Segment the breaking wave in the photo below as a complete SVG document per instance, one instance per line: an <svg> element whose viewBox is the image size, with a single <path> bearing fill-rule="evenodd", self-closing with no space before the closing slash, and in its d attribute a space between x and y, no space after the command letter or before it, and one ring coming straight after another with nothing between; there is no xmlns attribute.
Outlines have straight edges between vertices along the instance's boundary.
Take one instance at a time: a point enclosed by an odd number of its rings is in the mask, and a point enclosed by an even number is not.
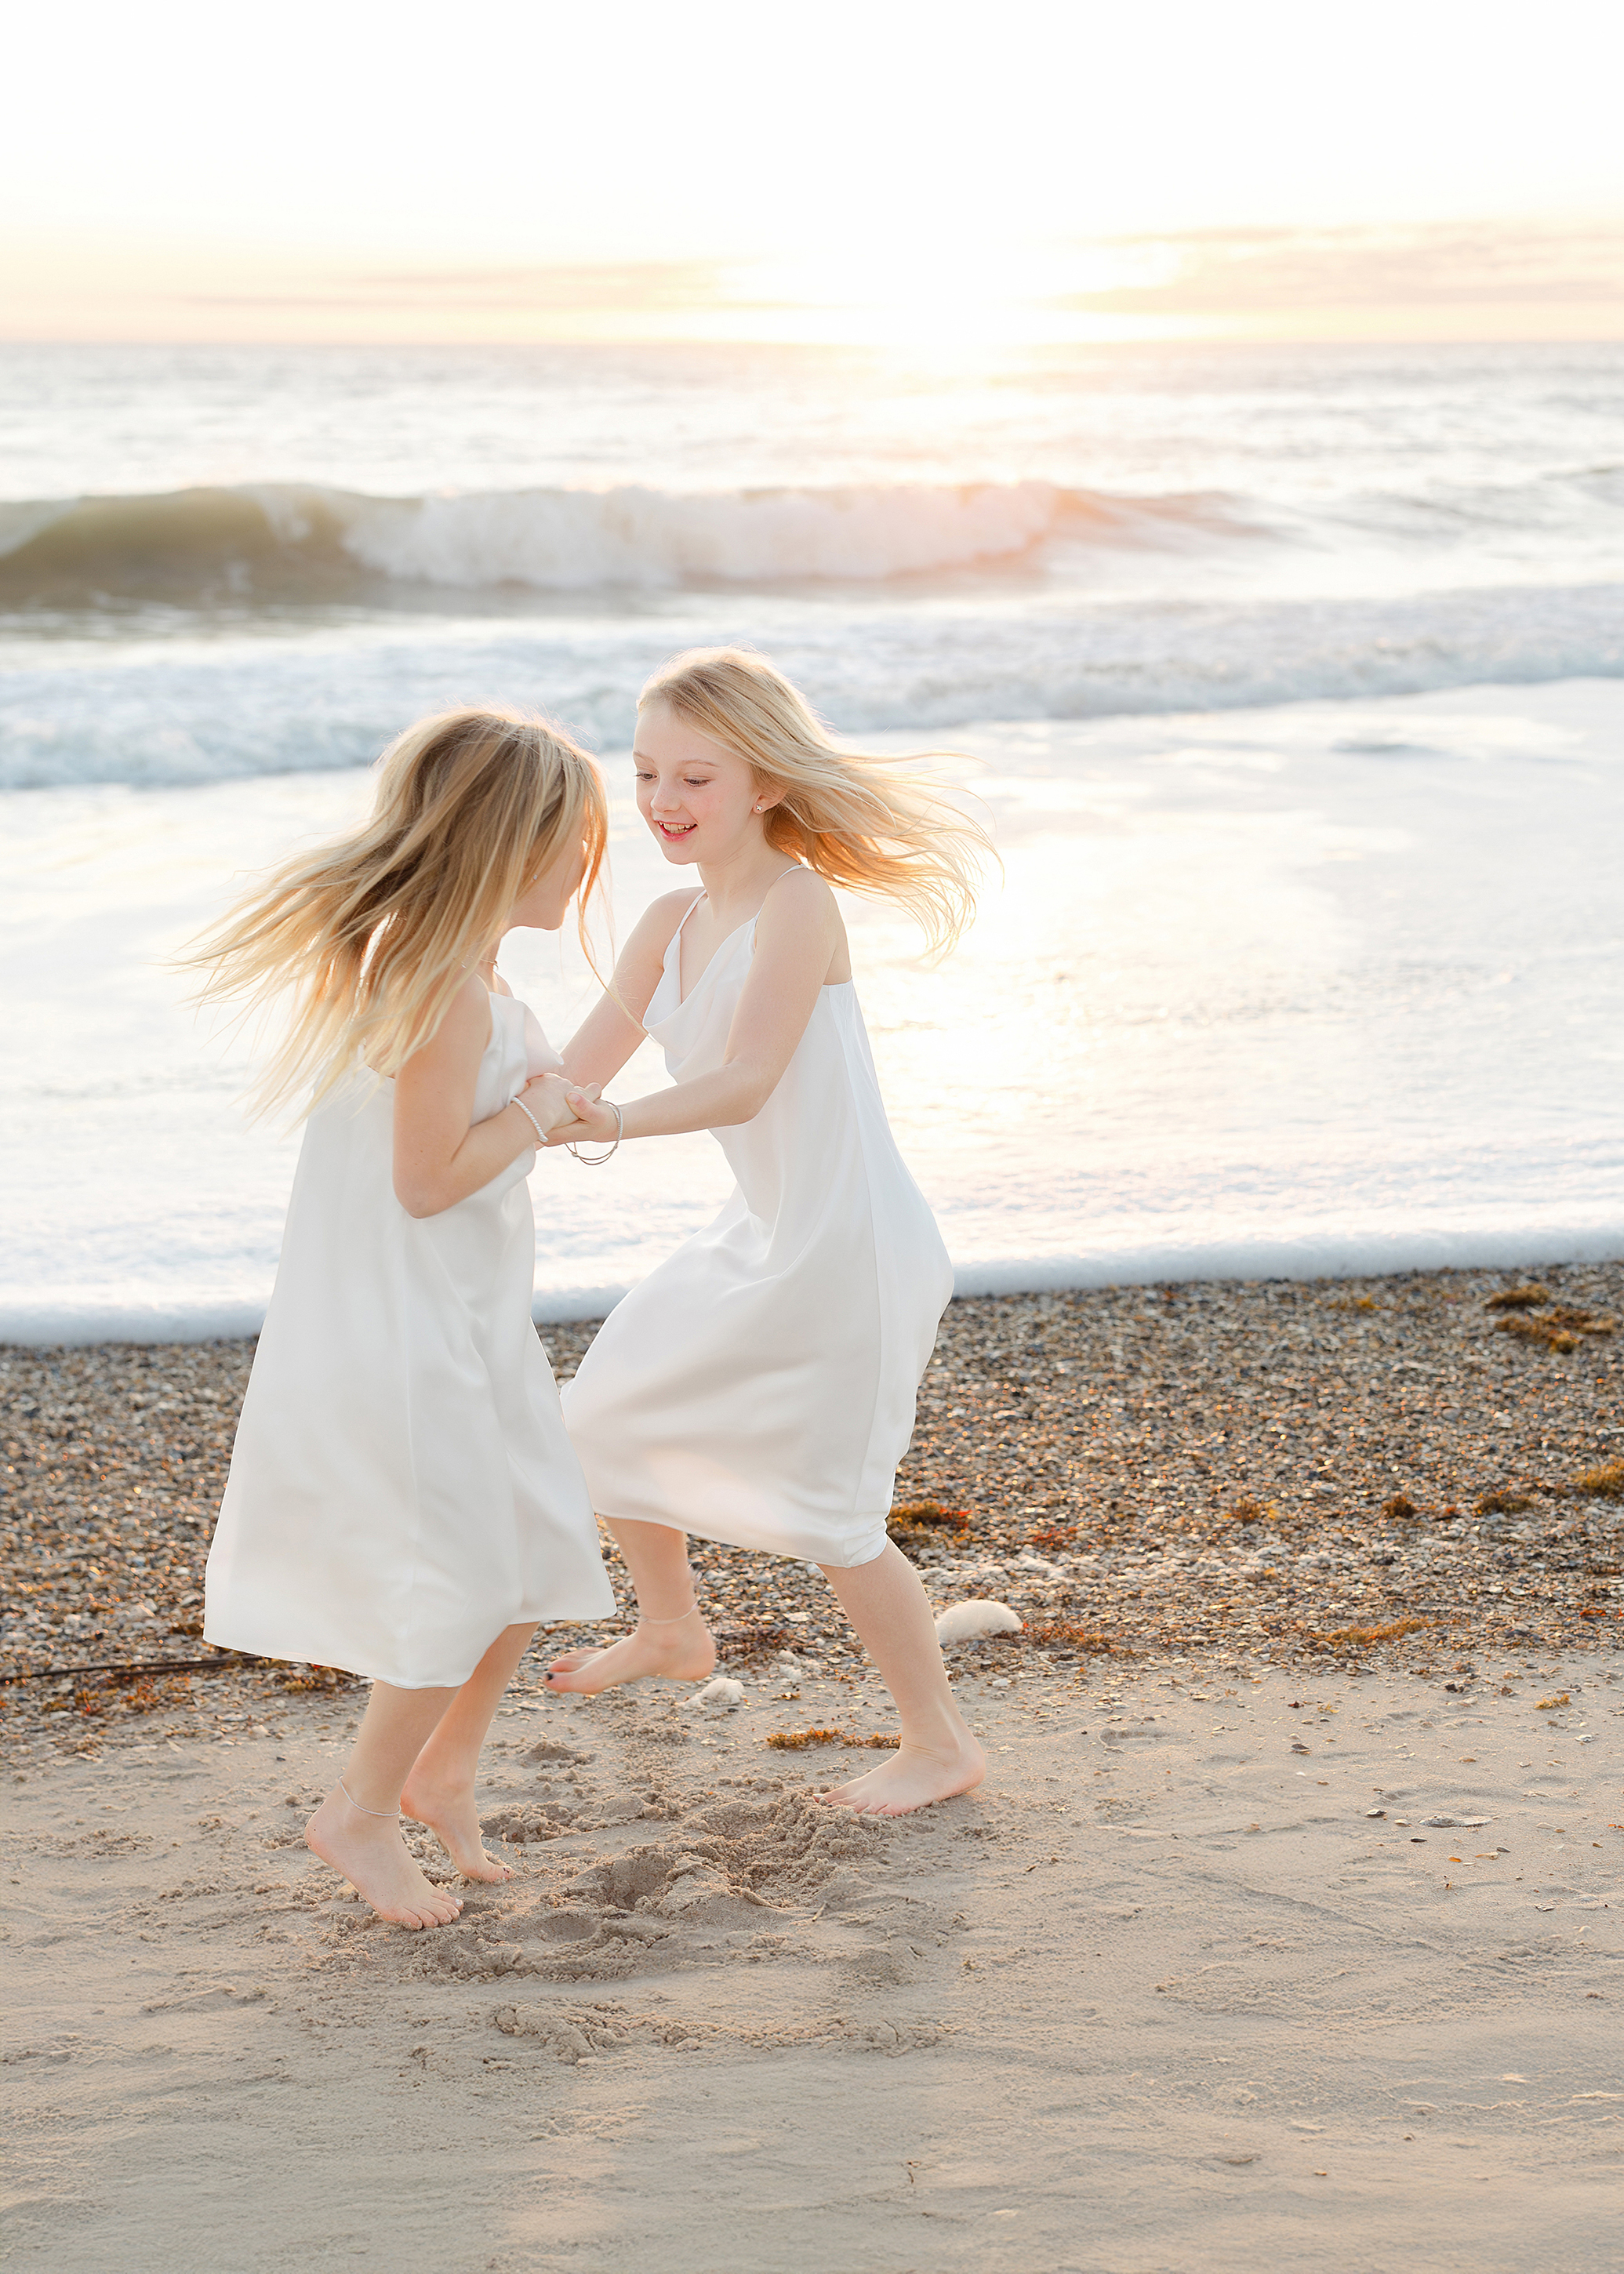
<svg viewBox="0 0 1624 2274"><path fill-rule="evenodd" d="M1104 546L1171 545L1245 535L1247 523L1221 499L1203 496L1113 497L1031 481L1004 485L912 485L679 493L632 486L600 491L565 488L386 498L320 487L271 485L0 505L0 606L75 608L118 602L172 605L331 603L386 597L391 585L575 593L615 587L653 591L835 580L866 583L1019 561L1057 538Z"/></svg>

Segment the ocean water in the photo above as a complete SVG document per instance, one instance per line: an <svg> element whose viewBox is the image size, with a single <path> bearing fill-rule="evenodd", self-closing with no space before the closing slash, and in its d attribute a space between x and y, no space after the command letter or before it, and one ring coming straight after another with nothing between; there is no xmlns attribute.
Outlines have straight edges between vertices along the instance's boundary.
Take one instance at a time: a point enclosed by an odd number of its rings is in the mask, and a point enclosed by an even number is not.
<svg viewBox="0 0 1624 2274"><path fill-rule="evenodd" d="M247 1331L264 1310L297 1138L242 1118L252 1039L193 1020L163 959L229 897L233 877L359 811L376 750L425 706L492 697L545 706L600 749L620 796L613 860L619 929L671 877L629 809L625 755L641 676L679 645L744 638L778 658L842 731L897 750L948 745L947 772L991 812L1006 864L959 954L933 973L885 910L851 905L859 979L891 1113L968 1290L1231 1272L1249 1276L1624 1253L1624 351L1580 348L1060 350L933 359L823 350L0 350L0 1008L11 1078L0 1102L0 1337L25 1339ZM726 1179L703 1135L628 1148L595 1174L559 1156L537 1168L538 1315L595 1311L713 1210ZM504 966L560 1038L591 994L575 950L519 937ZM645 1050L620 1092L664 1078Z"/></svg>

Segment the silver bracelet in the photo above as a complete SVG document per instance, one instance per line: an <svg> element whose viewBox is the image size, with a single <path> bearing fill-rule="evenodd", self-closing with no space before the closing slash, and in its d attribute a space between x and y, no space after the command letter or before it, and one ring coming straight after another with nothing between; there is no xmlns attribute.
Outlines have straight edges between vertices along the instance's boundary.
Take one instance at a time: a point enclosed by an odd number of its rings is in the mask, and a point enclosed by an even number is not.
<svg viewBox="0 0 1624 2274"><path fill-rule="evenodd" d="M545 1149L546 1143L546 1137L534 1116L520 1097L516 1096L509 1102L517 1106L530 1122L535 1130L539 1145Z"/></svg>
<svg viewBox="0 0 1624 2274"><path fill-rule="evenodd" d="M602 1101L609 1104L616 1118L616 1137L604 1152L593 1156L588 1156L580 1152L573 1142L566 1145L566 1148L582 1165L593 1166L602 1165L609 1160L620 1143L623 1128L623 1118L620 1106L612 1101Z"/></svg>

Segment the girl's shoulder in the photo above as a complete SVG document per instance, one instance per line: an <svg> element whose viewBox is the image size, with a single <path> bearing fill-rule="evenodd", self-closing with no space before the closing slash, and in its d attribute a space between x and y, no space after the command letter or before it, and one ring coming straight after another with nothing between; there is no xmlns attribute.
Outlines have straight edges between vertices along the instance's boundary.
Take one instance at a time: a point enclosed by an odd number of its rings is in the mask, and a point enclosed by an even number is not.
<svg viewBox="0 0 1624 2274"><path fill-rule="evenodd" d="M661 895L648 905L635 928L633 937L645 945L656 946L662 955L671 939L703 889L696 884Z"/></svg>
<svg viewBox="0 0 1624 2274"><path fill-rule="evenodd" d="M852 974L843 918L834 892L825 879L805 866L780 872L769 888L752 930L752 953L784 980L794 974L795 983L816 974L822 983L844 983Z"/></svg>
<svg viewBox="0 0 1624 2274"><path fill-rule="evenodd" d="M658 983L672 940L700 889L697 885L663 894L651 902L639 916L617 960L614 995L623 1008L631 1006L631 1015L639 1019Z"/></svg>
<svg viewBox="0 0 1624 2274"><path fill-rule="evenodd" d="M435 1035L425 1047L431 1049L444 1037L445 1044L452 1049L475 1043L482 1050L492 1032L494 996L477 972L470 971L454 993Z"/></svg>
<svg viewBox="0 0 1624 2274"><path fill-rule="evenodd" d="M512 995L504 982L498 990L488 988L477 971L469 971L452 998L447 1013L475 1026L489 1023L489 1006L495 994Z"/></svg>
<svg viewBox="0 0 1624 2274"><path fill-rule="evenodd" d="M822 930L839 922L838 901L831 887L823 877L803 863L780 872L769 885L756 919L758 932L794 931L812 926Z"/></svg>
<svg viewBox="0 0 1624 2274"><path fill-rule="evenodd" d="M470 972L455 990L431 1035L410 1051L399 1073L411 1080L440 1078L456 1066L477 1064L492 1036L495 1024L493 998L477 972Z"/></svg>

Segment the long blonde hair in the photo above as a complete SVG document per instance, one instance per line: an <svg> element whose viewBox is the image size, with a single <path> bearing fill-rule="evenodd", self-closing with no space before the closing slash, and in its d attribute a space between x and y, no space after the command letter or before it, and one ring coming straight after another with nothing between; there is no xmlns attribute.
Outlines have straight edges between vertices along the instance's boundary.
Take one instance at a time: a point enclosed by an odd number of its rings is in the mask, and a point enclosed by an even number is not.
<svg viewBox="0 0 1624 2274"><path fill-rule="evenodd" d="M253 1095L262 1111L312 1090L312 1106L329 1093L360 1056L376 1075L389 1077L434 1034L472 965L490 951L516 900L554 861L583 844L587 857L577 894L577 919L587 955L586 915L607 843L607 802L597 764L553 727L515 711L478 706L423 719L399 736L380 759L374 813L360 831L284 862L182 955L182 966L204 973L199 999L241 998L246 1014L291 998L288 1029Z"/></svg>
<svg viewBox="0 0 1624 2274"><path fill-rule="evenodd" d="M647 681L638 707L662 701L697 731L747 761L762 782L783 793L763 818L767 841L837 885L896 901L918 921L933 955L948 952L974 917L981 864L996 856L989 834L930 784L922 783L894 763L838 748L800 692L765 658L747 650L726 647L690 651L675 657Z"/></svg>

